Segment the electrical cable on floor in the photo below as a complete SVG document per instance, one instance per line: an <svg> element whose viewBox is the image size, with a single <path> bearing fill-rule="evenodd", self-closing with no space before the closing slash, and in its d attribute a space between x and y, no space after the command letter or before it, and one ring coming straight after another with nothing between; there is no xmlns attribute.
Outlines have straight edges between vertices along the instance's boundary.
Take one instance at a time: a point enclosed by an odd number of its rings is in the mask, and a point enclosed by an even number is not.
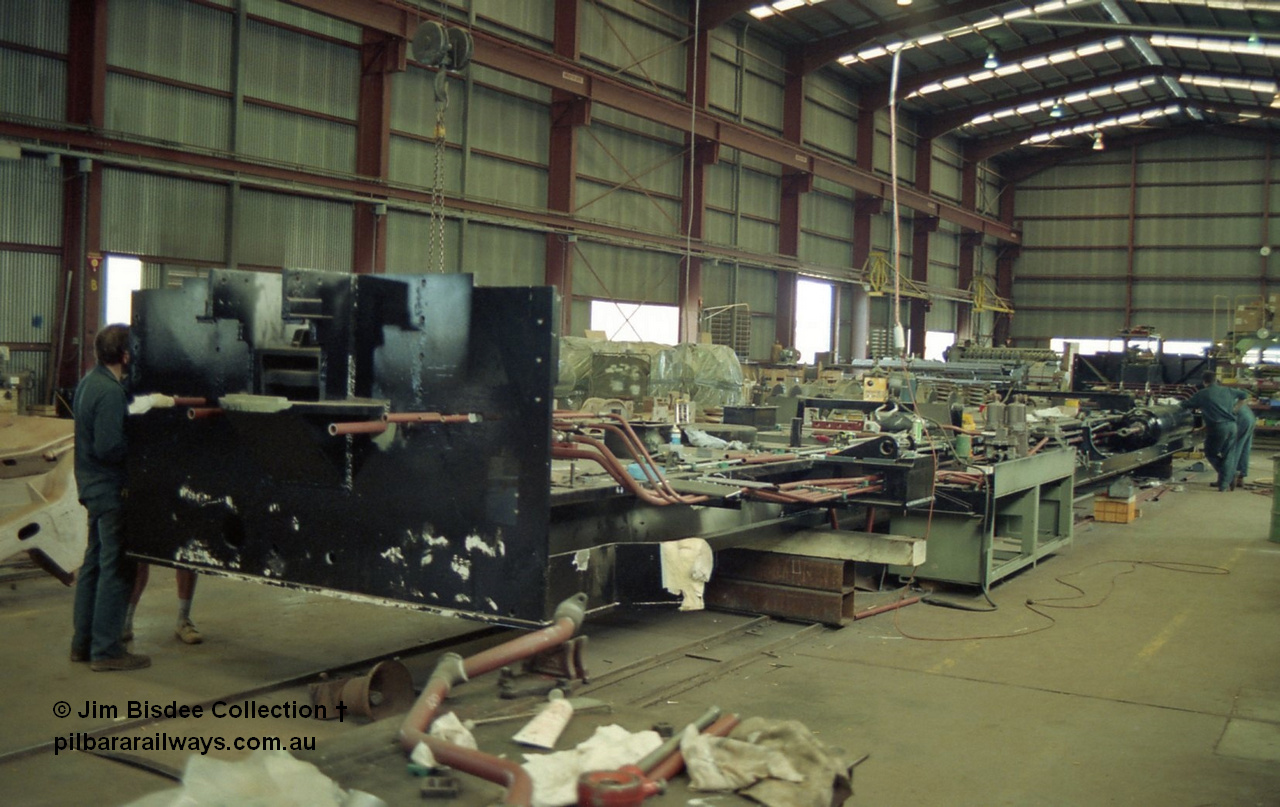
<svg viewBox="0 0 1280 807"><path fill-rule="evenodd" d="M1230 575L1230 571L1223 567L1179 561L1154 560L1113 559L1093 563L1054 578L1054 582L1074 590L1077 594L1061 597L1029 598L1024 601L1024 607L1048 622L1032 629L1020 629L1009 633L947 637L934 637L914 635L902 629L900 622L899 609L894 611L894 629L905 638L921 641L972 641L984 639L1014 638L1029 635L1047 630L1058 623L1054 617L1040 609L1080 610L1096 608L1105 603L1114 591L1117 580L1122 576L1134 573L1143 566L1179 573L1220 576ZM1081 573L1089 569L1110 564L1126 564L1130 567L1117 572L1110 580L1105 594L1095 602L1075 605L1057 603L1067 603L1085 598L1089 593L1084 589L1064 579ZM972 608L953 601L932 599L926 594L921 601L936 606L971 612L986 613L997 610L998 606L990 597L985 585L982 594L991 605L990 609Z"/></svg>

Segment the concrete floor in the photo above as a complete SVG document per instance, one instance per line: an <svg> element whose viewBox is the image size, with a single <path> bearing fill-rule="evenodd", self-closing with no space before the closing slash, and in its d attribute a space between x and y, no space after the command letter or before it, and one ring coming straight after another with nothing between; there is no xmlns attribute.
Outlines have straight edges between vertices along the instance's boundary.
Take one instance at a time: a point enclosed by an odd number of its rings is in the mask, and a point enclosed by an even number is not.
<svg viewBox="0 0 1280 807"><path fill-rule="evenodd" d="M915 605L834 630L719 613L634 612L589 621L591 670L605 682L592 695L616 704L616 715L576 718L566 743L593 724L615 720L636 730L656 721L684 722L712 702L742 714L801 721L827 743L868 759L856 769L854 804L877 805L1280 805L1280 644L1274 639L1280 610L1280 544L1267 542L1271 498L1246 492L1217 493L1204 475L1142 507L1142 518L1130 525L1096 525L1078 531L1073 548L993 588L999 611L976 613ZM66 661L72 593L50 579L22 581L0 590L0 621L6 640L0 650L0 802L16 805L122 804L173 783L150 773L82 753L19 752L67 733L109 725L112 720L54 716L54 702L123 704L130 699L195 704L413 647L404 657L420 683L434 661L429 643L476 630L476 624L230 580L202 578L193 616L209 640L198 647L172 641L173 575L157 568L138 617L136 650L154 656L151 670L102 675ZM315 736L322 750L354 737L352 725L298 720L228 721L205 718L137 729L131 733ZM491 708L493 695L477 683L450 702L459 710ZM610 671L680 646L671 661L630 677ZM305 686L292 686L257 697L260 702L307 701ZM143 754L178 769L186 754ZM656 800L661 804L685 803L688 795L680 787ZM1056 577L1085 589L1080 600L1044 602L1076 594ZM478 783L467 792L485 796L481 805L495 792ZM1033 599L1054 622L1028 609ZM1268 468L1270 457L1257 455L1257 468ZM713 797L727 807L737 798Z"/></svg>

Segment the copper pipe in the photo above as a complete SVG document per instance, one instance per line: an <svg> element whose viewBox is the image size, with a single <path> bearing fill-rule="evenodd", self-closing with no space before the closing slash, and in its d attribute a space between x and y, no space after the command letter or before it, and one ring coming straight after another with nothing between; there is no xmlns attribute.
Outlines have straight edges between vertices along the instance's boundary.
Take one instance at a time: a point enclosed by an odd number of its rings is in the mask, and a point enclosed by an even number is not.
<svg viewBox="0 0 1280 807"><path fill-rule="evenodd" d="M861 612L854 614L852 618L857 620L900 608L920 601L921 597L915 596L887 604L867 609Z"/></svg>
<svg viewBox="0 0 1280 807"><path fill-rule="evenodd" d="M634 457L651 484L655 485L655 493L667 499L673 503L680 503L691 504L696 497L683 497L672 488L658 469L654 466L653 473L645 471L644 463L639 461L639 457ZM587 435L575 434L570 437L575 442L589 444L613 462L617 463L617 467L626 474L626 470L621 461L604 443ZM705 496L699 501L706 501ZM647 451L644 456L648 458Z"/></svg>
<svg viewBox="0 0 1280 807"><path fill-rule="evenodd" d="M207 399L202 397L189 397L173 396L174 406L203 407L207 405Z"/></svg>
<svg viewBox="0 0 1280 807"><path fill-rule="evenodd" d="M631 427L626 419L618 415L611 415L607 419L616 421L620 426L607 423L593 424L598 428L617 434L628 448L629 452L642 469L650 483L664 487L668 495L678 498L679 496L669 485L655 462L638 436ZM604 416L587 416L593 419L598 419ZM589 418L580 417L568 419L575 419L580 420Z"/></svg>
<svg viewBox="0 0 1280 807"><path fill-rule="evenodd" d="M685 763L682 753L678 749L669 756L649 769L646 773L652 780L668 781L684 769ZM735 714L723 715L703 731L703 735L721 737L725 736L739 724L739 717Z"/></svg>
<svg viewBox="0 0 1280 807"><path fill-rule="evenodd" d="M625 473L626 469L621 460L601 441L579 432L575 432L569 436L573 442L590 445L607 458ZM633 450L633 457L645 475L648 482L656 488L655 493L663 498L672 499L672 494L660 485L661 476L657 469L649 467L637 457Z"/></svg>
<svg viewBox="0 0 1280 807"><path fill-rule="evenodd" d="M386 422L380 420L376 421L361 421L337 423L331 423L327 429L329 436L339 436L355 434L380 434L386 431L389 426Z"/></svg>
<svg viewBox="0 0 1280 807"><path fill-rule="evenodd" d="M1049 437L1044 437L1032 448L1028 451L1028 456L1036 454L1046 445L1047 445L1050 439Z"/></svg>
<svg viewBox="0 0 1280 807"><path fill-rule="evenodd" d="M384 413L382 420L389 423L439 423L450 424L477 423L483 420L482 416L474 413L446 415L436 412L400 412L396 413Z"/></svg>
<svg viewBox="0 0 1280 807"><path fill-rule="evenodd" d="M597 452L561 446L553 446L552 453L553 458L590 460L598 464L620 485L647 503L659 506L665 506L672 503L669 499L658 496L651 491L643 487L623 469L611 464L609 460Z"/></svg>
<svg viewBox="0 0 1280 807"><path fill-rule="evenodd" d="M425 743L439 762L506 787L505 804L529 807L532 795L532 780L517 763L429 736L428 731L440 707L454 685L561 645L577 632L585 618L586 594L579 593L564 601L557 607L552 625L464 659L453 653L444 654L418 699L403 720L399 732L399 744L406 753L411 753L419 743Z"/></svg>
<svg viewBox="0 0 1280 807"><path fill-rule="evenodd" d="M213 407L192 407L187 410L187 415L188 419L193 420L203 419L222 415L225 411L221 408Z"/></svg>
<svg viewBox="0 0 1280 807"><path fill-rule="evenodd" d="M801 480L778 485L779 489L788 490L793 488L810 486L817 487L829 487L852 486L875 479L876 477L869 475L858 477L847 477Z"/></svg>
<svg viewBox="0 0 1280 807"><path fill-rule="evenodd" d="M743 464L749 465L788 461L799 459L798 455L794 454L773 454L769 455L761 455L746 457L742 459Z"/></svg>

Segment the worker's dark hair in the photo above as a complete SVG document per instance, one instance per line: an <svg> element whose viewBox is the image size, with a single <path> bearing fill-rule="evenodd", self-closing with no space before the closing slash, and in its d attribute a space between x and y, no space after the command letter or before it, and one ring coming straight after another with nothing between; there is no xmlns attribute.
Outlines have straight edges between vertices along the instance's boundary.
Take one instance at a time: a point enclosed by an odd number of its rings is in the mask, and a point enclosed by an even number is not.
<svg viewBox="0 0 1280 807"><path fill-rule="evenodd" d="M95 355L99 364L106 365L118 364L122 362L124 353L128 351L130 331L128 325L118 323L109 325L100 330L96 336L94 342Z"/></svg>
<svg viewBox="0 0 1280 807"><path fill-rule="evenodd" d="M1213 384L1216 379L1216 374L1212 371L1206 371L1203 375L1202 379L1204 386L1209 386Z"/></svg>

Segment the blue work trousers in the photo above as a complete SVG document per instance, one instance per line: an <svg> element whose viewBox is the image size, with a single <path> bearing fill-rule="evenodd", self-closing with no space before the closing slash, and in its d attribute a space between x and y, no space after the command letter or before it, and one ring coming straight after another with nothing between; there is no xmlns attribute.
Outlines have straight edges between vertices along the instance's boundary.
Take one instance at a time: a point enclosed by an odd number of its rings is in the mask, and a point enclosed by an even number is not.
<svg viewBox="0 0 1280 807"><path fill-rule="evenodd" d="M1206 433L1204 447L1206 457L1212 466L1218 473L1217 484L1220 490L1225 490L1230 484L1235 475L1234 467L1226 468L1228 461L1233 459L1232 453L1234 446L1236 434L1236 426L1233 420L1222 423L1206 424Z"/></svg>
<svg viewBox="0 0 1280 807"><path fill-rule="evenodd" d="M89 517L88 543L83 563L77 573L73 620L74 624L73 651L88 651L90 659L95 661L123 656L127 651L121 640L128 600L134 583L137 564L125 556L123 509L116 508Z"/></svg>
<svg viewBox="0 0 1280 807"><path fill-rule="evenodd" d="M1248 477L1249 463L1256 420L1251 416L1247 418L1238 417L1236 423L1236 434L1231 451L1226 460L1227 467L1224 471L1234 469L1234 475L1240 477Z"/></svg>

